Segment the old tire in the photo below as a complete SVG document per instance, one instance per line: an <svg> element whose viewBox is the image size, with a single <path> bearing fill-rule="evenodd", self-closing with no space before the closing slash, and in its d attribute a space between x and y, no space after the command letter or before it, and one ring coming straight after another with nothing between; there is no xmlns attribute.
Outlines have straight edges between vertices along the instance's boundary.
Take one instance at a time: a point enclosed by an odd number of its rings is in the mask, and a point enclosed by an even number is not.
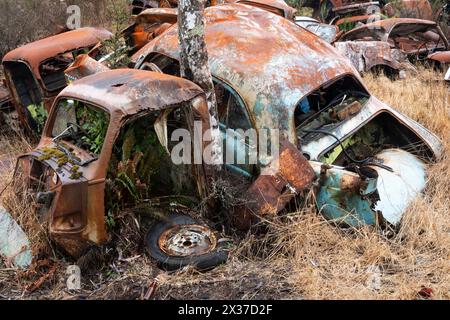
<svg viewBox="0 0 450 320"><path fill-rule="evenodd" d="M226 249L228 242L221 242L217 233L198 221L186 215L174 214L159 222L151 228L146 238L146 245L150 255L157 263L159 267L165 270L171 271L179 269L185 266L190 265L201 271L206 271L226 262L228 258L228 252Z"/></svg>

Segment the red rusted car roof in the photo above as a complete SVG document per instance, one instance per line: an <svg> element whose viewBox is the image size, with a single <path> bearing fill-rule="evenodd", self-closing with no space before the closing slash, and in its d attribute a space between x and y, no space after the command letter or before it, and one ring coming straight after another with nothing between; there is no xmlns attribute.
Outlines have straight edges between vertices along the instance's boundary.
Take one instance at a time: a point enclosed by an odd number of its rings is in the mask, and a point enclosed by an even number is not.
<svg viewBox="0 0 450 320"><path fill-rule="evenodd" d="M243 99L256 118L257 125L271 128L278 125L273 122L279 120L281 128L294 125L289 122L296 106L303 97L330 81L346 74L351 74L359 80L358 73L347 59L343 57L330 45L312 33L299 27L289 20L257 8L241 4L228 4L205 9L206 25L206 41L211 72L216 77L231 85ZM152 41L134 55L132 59L135 62L153 52L161 53L179 61L178 30L176 25Z"/></svg>
<svg viewBox="0 0 450 320"><path fill-rule="evenodd" d="M411 18L391 18L389 19L381 20L371 23L366 24L360 27L355 28L345 34L350 34L355 33L361 30L369 29L378 30L375 28L380 27L388 33L396 26L400 24L419 24L423 25L436 26L436 22L428 20L417 19Z"/></svg>
<svg viewBox="0 0 450 320"><path fill-rule="evenodd" d="M108 109L111 114L115 113L119 113L124 116L138 113L142 111L151 110L158 110L184 102L188 101L204 93L202 89L190 81L181 78L149 71L136 70L132 69L117 69L96 74L79 80L74 82L63 90L59 96L68 97L89 102Z"/></svg>
<svg viewBox="0 0 450 320"><path fill-rule="evenodd" d="M11 51L4 56L3 61L15 61L20 60L25 61L34 69L38 67L45 60L56 55L80 48L94 45L101 41L111 38L112 34L104 28L93 28L89 27L87 28L82 28L66 32L45 38L28 44Z"/></svg>

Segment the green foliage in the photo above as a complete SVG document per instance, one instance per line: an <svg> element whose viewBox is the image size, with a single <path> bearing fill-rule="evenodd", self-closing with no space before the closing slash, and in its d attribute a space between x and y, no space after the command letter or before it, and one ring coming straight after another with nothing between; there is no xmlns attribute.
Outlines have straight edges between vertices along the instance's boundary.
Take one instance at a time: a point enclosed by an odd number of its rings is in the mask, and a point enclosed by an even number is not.
<svg viewBox="0 0 450 320"><path fill-rule="evenodd" d="M109 123L109 119L106 113L102 111L98 111L92 108L85 106L78 106L77 111L77 117L78 121L81 125L82 129L86 131L87 135L83 136L82 140L88 144L90 151L95 154L99 154L104 143L105 138Z"/></svg>
<svg viewBox="0 0 450 320"><path fill-rule="evenodd" d="M107 228L111 231L112 230L116 227L117 224L115 220L114 216L112 212L108 212L108 213L105 220Z"/></svg>
<svg viewBox="0 0 450 320"><path fill-rule="evenodd" d="M119 172L117 176L115 181L119 184L120 184L128 191L129 195L131 195L134 200L138 200L139 197L137 191L136 186L136 182L131 178L126 174L128 173L121 171L123 172Z"/></svg>
<svg viewBox="0 0 450 320"><path fill-rule="evenodd" d="M102 45L103 48L103 52L111 54L107 62L109 68L114 69L125 67L132 61L128 55L130 48L126 45L124 37L122 35L122 30L128 26L130 17L129 12L129 8L123 0L111 0L107 7L107 15L112 23L113 29L113 35L112 39L104 41Z"/></svg>
<svg viewBox="0 0 450 320"><path fill-rule="evenodd" d="M115 212L125 206L137 204L141 199L145 199L153 188L152 182L156 181L155 176L164 165L161 161L165 152L164 148L161 145L153 128L154 119L148 117L144 117L126 125L122 130L114 146L112 155L108 170L108 179L106 191L107 201L107 209Z"/></svg>
<svg viewBox="0 0 450 320"><path fill-rule="evenodd" d="M36 105L32 104L27 107L28 111L29 111L32 118L36 121L38 134L42 133L45 123L48 117L48 114L45 108L43 103L42 103L38 105Z"/></svg>

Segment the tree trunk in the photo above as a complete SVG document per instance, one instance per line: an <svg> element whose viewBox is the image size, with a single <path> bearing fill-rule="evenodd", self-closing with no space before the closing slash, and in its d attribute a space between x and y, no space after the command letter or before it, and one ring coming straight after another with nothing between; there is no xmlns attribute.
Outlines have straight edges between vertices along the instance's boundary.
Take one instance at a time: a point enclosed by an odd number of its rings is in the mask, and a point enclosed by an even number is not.
<svg viewBox="0 0 450 320"><path fill-rule="evenodd" d="M178 16L179 38L181 53L180 58L181 76L195 83L201 87L205 93L207 101L210 118L211 134L211 161L218 170L222 159L221 137L219 127L217 105L213 82L208 63L208 57L205 40L205 19L203 14L204 8L203 0L178 0Z"/></svg>

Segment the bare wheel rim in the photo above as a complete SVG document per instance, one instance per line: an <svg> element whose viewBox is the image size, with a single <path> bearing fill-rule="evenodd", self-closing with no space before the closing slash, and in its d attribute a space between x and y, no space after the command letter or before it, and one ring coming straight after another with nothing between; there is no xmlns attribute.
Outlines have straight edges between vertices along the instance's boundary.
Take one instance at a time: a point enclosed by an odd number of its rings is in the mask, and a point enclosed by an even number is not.
<svg viewBox="0 0 450 320"><path fill-rule="evenodd" d="M213 231L207 227L199 225L192 224L190 225L178 225L164 231L159 238L158 243L159 248L165 253L171 256L182 257L203 255L212 251L216 248L217 240Z"/></svg>

